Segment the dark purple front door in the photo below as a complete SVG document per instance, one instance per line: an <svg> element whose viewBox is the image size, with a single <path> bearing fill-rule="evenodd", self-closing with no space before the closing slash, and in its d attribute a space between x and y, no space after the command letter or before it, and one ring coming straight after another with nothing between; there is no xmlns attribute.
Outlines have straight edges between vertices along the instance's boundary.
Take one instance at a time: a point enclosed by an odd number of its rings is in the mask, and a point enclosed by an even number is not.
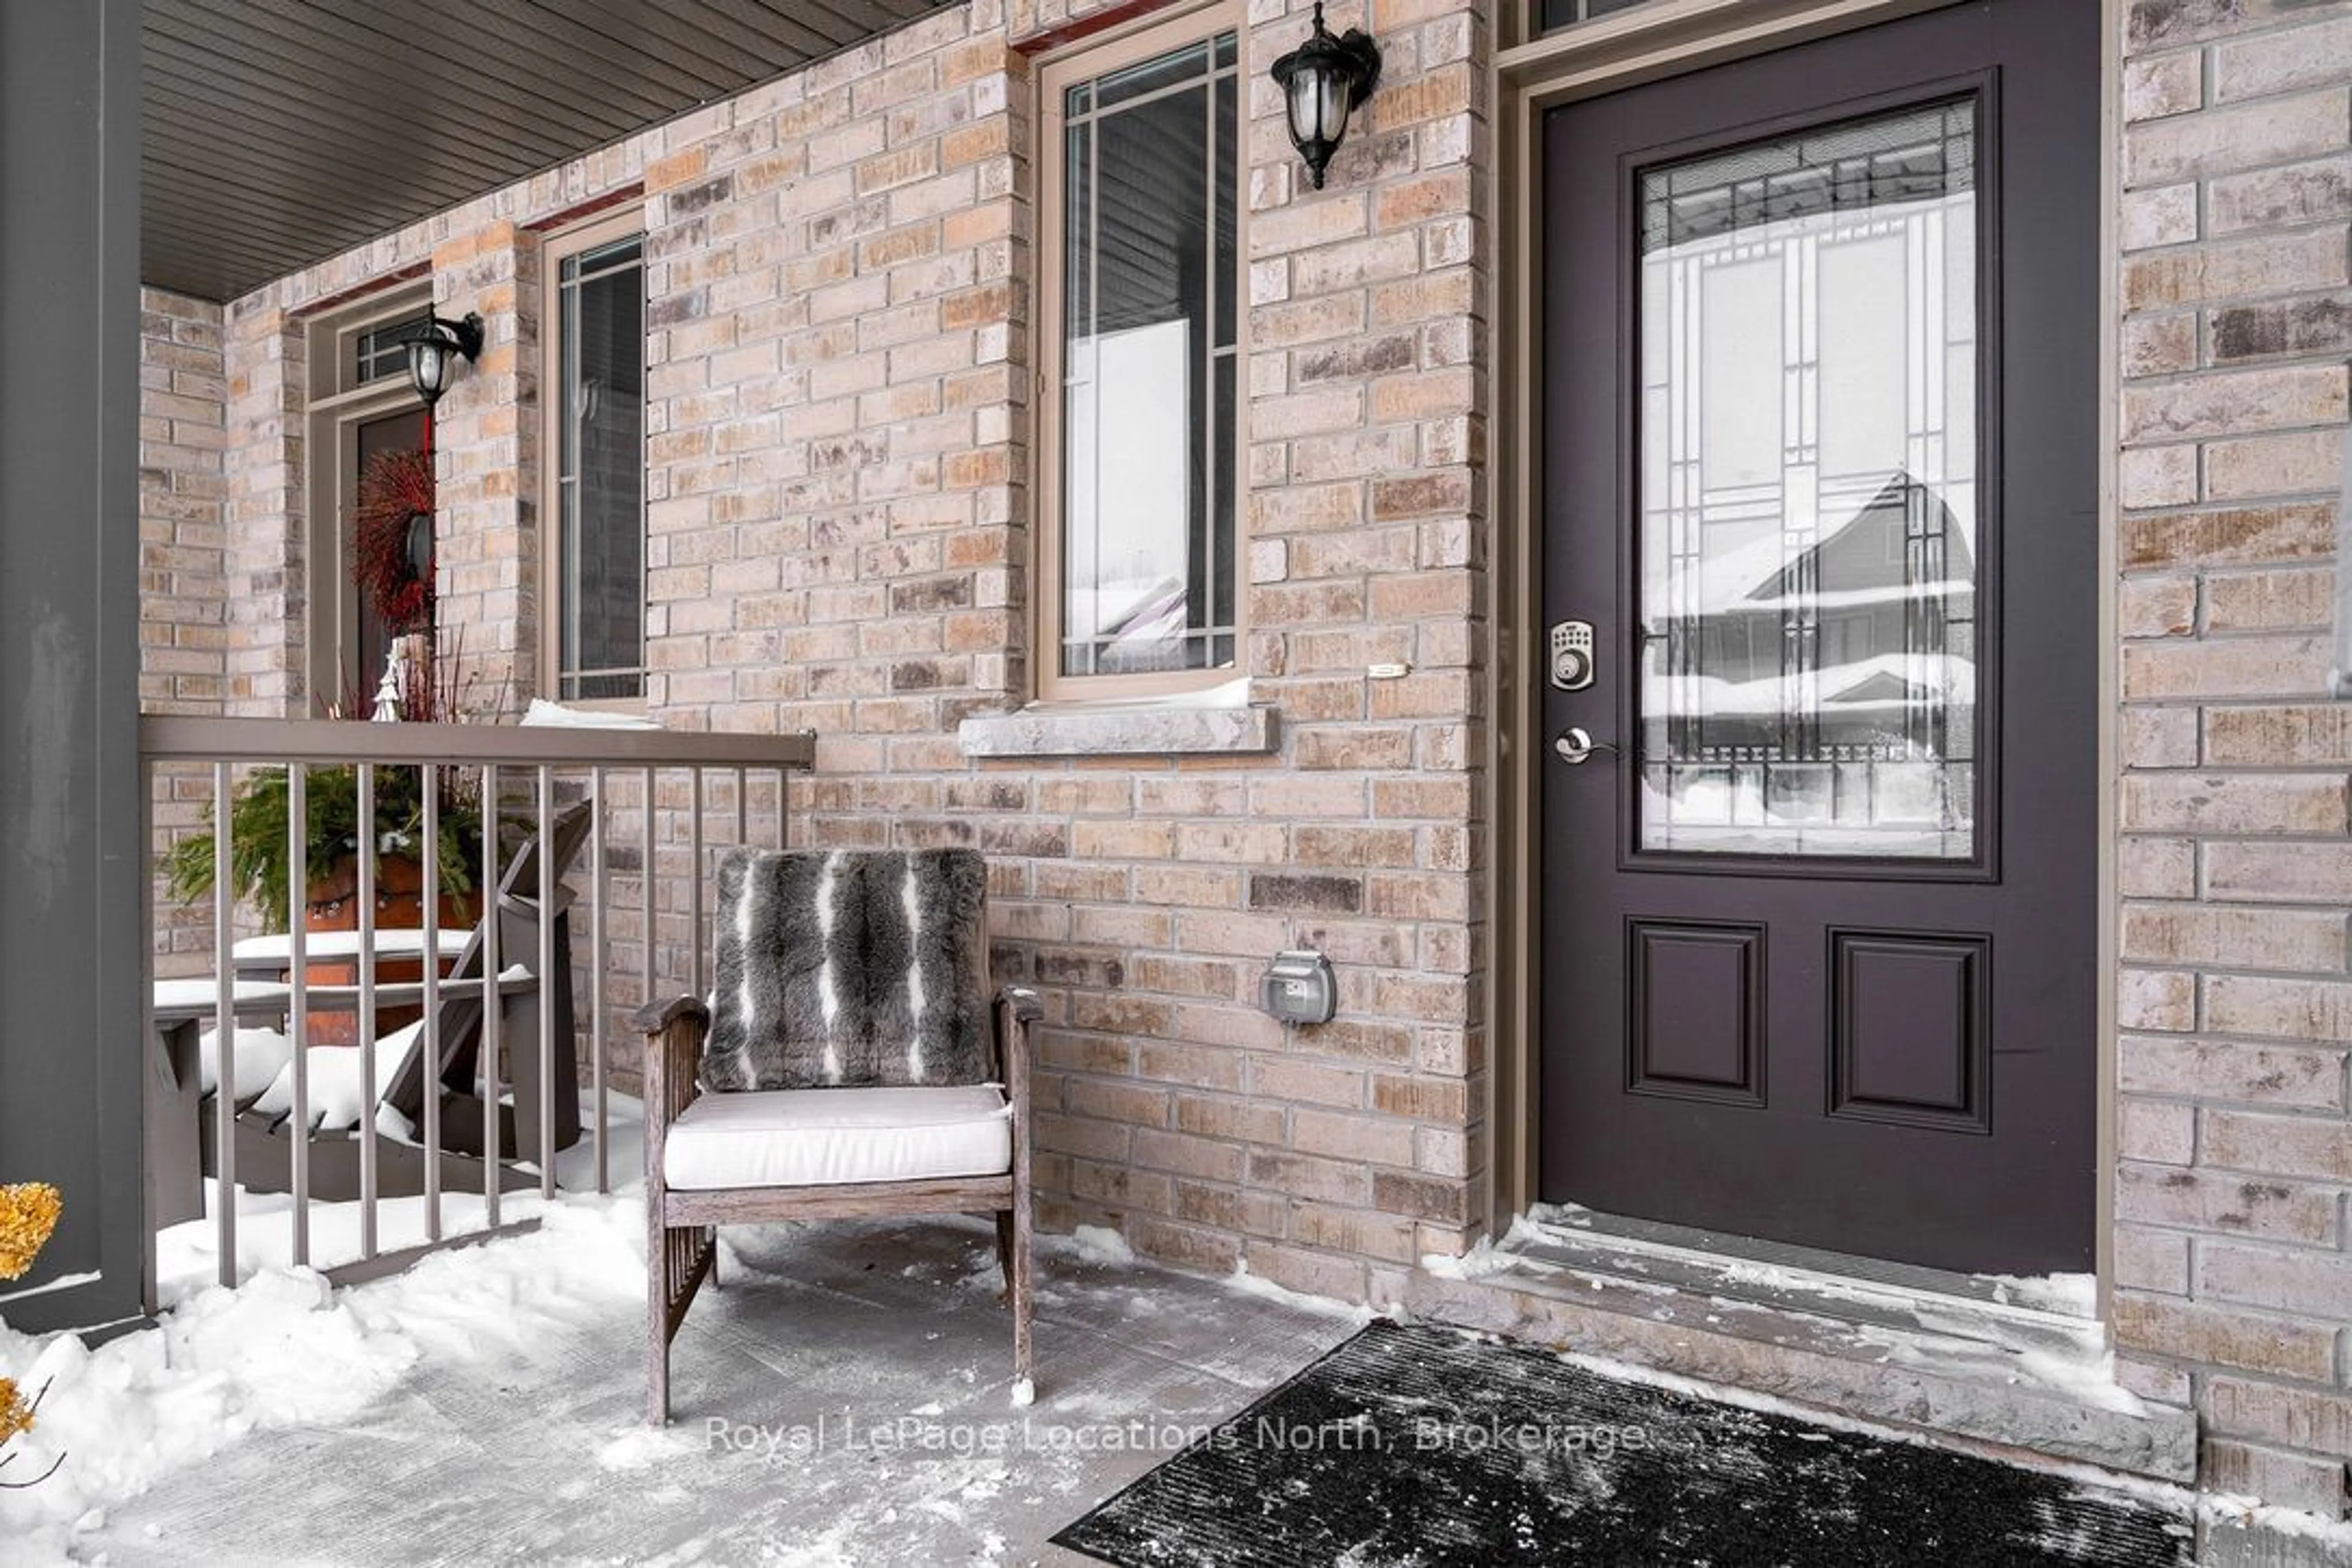
<svg viewBox="0 0 2352 1568"><path fill-rule="evenodd" d="M1682 1225L1964 1270L2023 1273L2090 1268L2095 1209L2098 84L2096 0L1998 0L1957 6L1554 110L1545 128L1545 609L1542 1195Z"/></svg>

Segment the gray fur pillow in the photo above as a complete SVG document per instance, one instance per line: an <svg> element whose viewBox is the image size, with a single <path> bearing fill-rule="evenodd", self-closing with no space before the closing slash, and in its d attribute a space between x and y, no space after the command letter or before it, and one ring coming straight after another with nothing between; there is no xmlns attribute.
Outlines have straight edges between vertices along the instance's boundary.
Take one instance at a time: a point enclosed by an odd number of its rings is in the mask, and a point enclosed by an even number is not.
<svg viewBox="0 0 2352 1568"><path fill-rule="evenodd" d="M944 848L864 856L868 1020L874 1052L875 1083L969 1083L985 1081L989 1066L990 1011L985 862L973 849Z"/></svg>
<svg viewBox="0 0 2352 1568"><path fill-rule="evenodd" d="M981 1082L987 1077L989 1029L984 862L974 850L731 852L719 867L718 983L700 1076L713 1090Z"/></svg>

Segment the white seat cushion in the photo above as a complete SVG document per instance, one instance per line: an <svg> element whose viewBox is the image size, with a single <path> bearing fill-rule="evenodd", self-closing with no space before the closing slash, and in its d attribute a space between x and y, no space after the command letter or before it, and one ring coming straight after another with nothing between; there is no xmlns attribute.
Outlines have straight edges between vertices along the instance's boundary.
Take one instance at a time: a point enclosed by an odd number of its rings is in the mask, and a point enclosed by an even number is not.
<svg viewBox="0 0 2352 1568"><path fill-rule="evenodd" d="M680 1191L753 1187L796 1187L1002 1174L1012 1167L1011 1111L1001 1089L992 1085L950 1087L850 1088L703 1093L667 1130L663 1165L667 1186Z"/></svg>

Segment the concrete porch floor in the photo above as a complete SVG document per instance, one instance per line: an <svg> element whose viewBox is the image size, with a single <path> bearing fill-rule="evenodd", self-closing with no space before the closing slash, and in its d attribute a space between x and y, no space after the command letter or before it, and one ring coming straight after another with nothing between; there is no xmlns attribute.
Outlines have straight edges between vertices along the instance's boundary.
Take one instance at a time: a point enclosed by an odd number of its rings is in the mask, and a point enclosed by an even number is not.
<svg viewBox="0 0 2352 1568"><path fill-rule="evenodd" d="M988 1237L976 1223L948 1220L730 1228L719 1290L698 1299L675 1349L674 1426L659 1436L642 1426L645 1331L640 1312L601 1313L571 1336L472 1364L421 1363L392 1396L346 1426L260 1433L127 1504L75 1540L76 1556L118 1564L503 1563L1070 1563L1092 1561L1045 1544L1051 1534L1353 1331L1351 1320L1046 1238L1041 1247L1036 1405L1024 1412L1010 1405L1011 1340ZM909 1440L961 1445L962 1452L892 1447L902 1426Z"/></svg>

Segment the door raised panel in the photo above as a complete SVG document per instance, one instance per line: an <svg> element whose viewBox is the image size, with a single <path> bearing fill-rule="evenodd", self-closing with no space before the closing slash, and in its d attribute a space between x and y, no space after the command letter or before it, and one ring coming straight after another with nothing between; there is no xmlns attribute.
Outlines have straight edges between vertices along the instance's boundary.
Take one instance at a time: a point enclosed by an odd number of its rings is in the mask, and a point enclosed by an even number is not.
<svg viewBox="0 0 2352 1568"><path fill-rule="evenodd" d="M1764 930L1756 926L1712 926L1635 919L1628 921L1628 1089L1634 1092L1755 1107L1764 1104L1762 1002Z"/></svg>
<svg viewBox="0 0 2352 1568"><path fill-rule="evenodd" d="M1933 936L1832 931L1831 1114L1944 1131L1990 1132L1990 938L1937 934Z"/></svg>

